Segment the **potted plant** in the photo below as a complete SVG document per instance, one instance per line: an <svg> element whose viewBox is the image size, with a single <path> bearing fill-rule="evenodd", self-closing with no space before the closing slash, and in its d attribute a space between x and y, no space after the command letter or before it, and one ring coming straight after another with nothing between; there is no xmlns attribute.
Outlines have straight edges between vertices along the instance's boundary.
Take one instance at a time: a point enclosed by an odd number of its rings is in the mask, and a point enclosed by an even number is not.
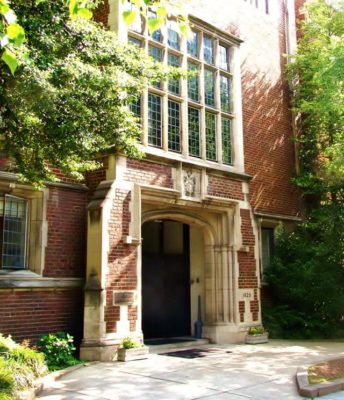
<svg viewBox="0 0 344 400"><path fill-rule="evenodd" d="M120 346L117 352L117 361L127 361L143 359L148 358L149 348L143 344L142 340L138 341L130 337L125 337L122 341Z"/></svg>
<svg viewBox="0 0 344 400"><path fill-rule="evenodd" d="M263 326L253 326L248 329L245 339L245 343L250 344L258 344L267 343L268 341L268 333L264 328Z"/></svg>

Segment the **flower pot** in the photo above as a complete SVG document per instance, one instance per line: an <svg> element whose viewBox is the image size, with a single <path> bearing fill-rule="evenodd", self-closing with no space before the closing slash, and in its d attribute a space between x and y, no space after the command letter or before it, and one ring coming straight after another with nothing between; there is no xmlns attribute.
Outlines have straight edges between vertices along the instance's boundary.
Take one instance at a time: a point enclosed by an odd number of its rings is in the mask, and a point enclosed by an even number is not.
<svg viewBox="0 0 344 400"><path fill-rule="evenodd" d="M257 334L253 335L247 334L245 338L245 343L248 344L258 344L267 343L268 341L268 333L266 332L267 333Z"/></svg>
<svg viewBox="0 0 344 400"><path fill-rule="evenodd" d="M149 348L145 346L143 347L133 348L127 349L123 348L119 348L117 352L117 360L123 362L127 361L138 360L148 358Z"/></svg>

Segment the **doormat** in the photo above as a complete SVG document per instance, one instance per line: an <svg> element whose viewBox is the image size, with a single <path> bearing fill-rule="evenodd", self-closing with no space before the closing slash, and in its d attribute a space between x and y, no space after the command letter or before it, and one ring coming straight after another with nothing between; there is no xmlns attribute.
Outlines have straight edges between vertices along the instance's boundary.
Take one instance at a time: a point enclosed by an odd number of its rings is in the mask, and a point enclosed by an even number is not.
<svg viewBox="0 0 344 400"><path fill-rule="evenodd" d="M160 353L159 355L174 357L185 358L189 359L200 358L216 356L229 354L233 352L222 349L213 348L205 349L199 349L195 348L197 349L192 349L177 351L165 353Z"/></svg>
<svg viewBox="0 0 344 400"><path fill-rule="evenodd" d="M149 339L144 341L144 344L147 345L151 346L158 345L170 344L188 342L195 341L198 339L192 338L187 338L183 337L185 338L171 338L153 339Z"/></svg>

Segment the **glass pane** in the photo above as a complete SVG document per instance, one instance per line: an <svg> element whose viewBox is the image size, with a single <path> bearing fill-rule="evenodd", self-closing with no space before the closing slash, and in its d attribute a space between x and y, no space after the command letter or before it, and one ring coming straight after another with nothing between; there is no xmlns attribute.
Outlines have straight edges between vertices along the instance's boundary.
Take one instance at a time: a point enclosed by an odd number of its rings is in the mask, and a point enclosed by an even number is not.
<svg viewBox="0 0 344 400"><path fill-rule="evenodd" d="M161 49L151 45L149 45L148 48L148 54L157 62L161 62L162 58L162 51ZM160 89L162 84L159 80L159 82L154 82L151 84L155 87Z"/></svg>
<svg viewBox="0 0 344 400"><path fill-rule="evenodd" d="M188 133L189 151L189 155L195 156L196 157L200 157L200 125L199 110L194 108L189 107L188 110Z"/></svg>
<svg viewBox="0 0 344 400"><path fill-rule="evenodd" d="M206 128L205 132L206 136L206 159L209 160L216 161L217 157L216 156L216 118L215 114L209 113L207 111L205 115L206 119Z"/></svg>
<svg viewBox="0 0 344 400"><path fill-rule="evenodd" d="M191 32L191 34L187 41L187 50L188 54L194 57L198 57L198 36L197 32Z"/></svg>
<svg viewBox="0 0 344 400"><path fill-rule="evenodd" d="M143 26L141 17L140 13L137 12L137 13L136 17L134 21L129 27L129 29L136 32L141 33L143 32ZM127 9L128 11L132 11L135 10L134 6L132 3L128 3L127 5Z"/></svg>
<svg viewBox="0 0 344 400"><path fill-rule="evenodd" d="M151 38L156 41L161 42L162 42L162 34L160 29L155 31L151 34ZM148 14L148 18L151 18L156 19L156 13L152 11L149 11Z"/></svg>
<svg viewBox="0 0 344 400"><path fill-rule="evenodd" d="M194 101L199 101L199 78L198 73L197 75L189 77L188 80L188 98ZM189 62L188 65L188 70L191 71L196 71L198 70L198 66L194 64Z"/></svg>
<svg viewBox="0 0 344 400"><path fill-rule="evenodd" d="M204 72L204 80L205 100L205 104L209 106L214 106L215 104L215 86L214 75L212 71L205 69Z"/></svg>
<svg viewBox="0 0 344 400"><path fill-rule="evenodd" d="M179 79L170 79L168 83L168 91L174 94L180 95L180 83ZM180 66L180 57L173 54L168 54L168 64L169 66L178 67Z"/></svg>
<svg viewBox="0 0 344 400"><path fill-rule="evenodd" d="M138 99L130 104L130 111L133 113L135 117L140 118L141 118L141 100L139 97Z"/></svg>
<svg viewBox="0 0 344 400"><path fill-rule="evenodd" d="M143 46L142 45L141 39L140 41L139 39L129 36L128 37L128 42L131 44L133 44L139 47Z"/></svg>
<svg viewBox="0 0 344 400"><path fill-rule="evenodd" d="M179 37L176 24L174 22L170 22L167 29L167 36L168 46L174 49L179 50L180 48Z"/></svg>
<svg viewBox="0 0 344 400"><path fill-rule="evenodd" d="M161 147L161 97L152 94L148 94L148 143L154 146Z"/></svg>
<svg viewBox="0 0 344 400"><path fill-rule="evenodd" d="M232 156L231 135L231 120L224 118L222 118L222 162L225 164L231 164L232 162Z"/></svg>
<svg viewBox="0 0 344 400"><path fill-rule="evenodd" d="M5 196L4 224L3 229L3 243L2 266L6 268L25 268L25 252L26 230L27 204L25 200L20 199L9 196Z"/></svg>
<svg viewBox="0 0 344 400"><path fill-rule="evenodd" d="M169 100L168 103L168 149L170 150L179 152L181 148L180 143L180 104Z"/></svg>
<svg viewBox="0 0 344 400"><path fill-rule="evenodd" d="M231 107L230 106L230 79L226 77L222 76L220 78L220 89L221 105L221 109L224 111L230 112Z"/></svg>
<svg viewBox="0 0 344 400"><path fill-rule="evenodd" d="M219 47L219 68L229 71L229 50L228 48L221 45Z"/></svg>
<svg viewBox="0 0 344 400"><path fill-rule="evenodd" d="M274 250L274 232L273 228L262 228L261 230L261 234L262 256L262 263L263 271L268 266L271 260Z"/></svg>
<svg viewBox="0 0 344 400"><path fill-rule="evenodd" d="M213 45L211 37L205 36L203 38L203 51L204 61L208 63L209 64L213 64L214 62Z"/></svg>

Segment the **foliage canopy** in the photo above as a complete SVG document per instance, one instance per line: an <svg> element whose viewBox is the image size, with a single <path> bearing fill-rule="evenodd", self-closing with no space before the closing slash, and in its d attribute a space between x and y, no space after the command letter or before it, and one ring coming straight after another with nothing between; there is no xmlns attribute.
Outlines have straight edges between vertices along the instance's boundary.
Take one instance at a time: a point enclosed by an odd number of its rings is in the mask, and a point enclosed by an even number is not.
<svg viewBox="0 0 344 400"><path fill-rule="evenodd" d="M54 171L51 167L59 168L65 174L81 179L81 172L96 166L95 157L98 153L107 151L111 145L112 151L119 151L130 156L140 156L136 145L141 132L137 120L129 110L128 105L136 100L142 91L148 79L159 80L166 78L167 72L135 46L121 43L113 32L107 31L97 23L76 17L71 21L64 0L48 1L36 1L18 0L13 5L13 9L25 30L26 40L25 44L28 61L21 63L14 77L3 63L0 67L1 79L1 108L0 112L1 140L0 150L14 159L21 178L27 181L39 184L48 179L54 179Z"/></svg>
<svg viewBox="0 0 344 400"><path fill-rule="evenodd" d="M266 278L272 292L274 306L265 310L265 323L272 335L283 337L327 337L343 335L344 285L344 95L344 2L340 0L334 6L323 0L310 1L306 9L305 19L301 24L301 36L294 62L289 65L288 76L294 91L293 107L299 118L299 134L297 139L299 149L300 175L294 180L303 192L308 206L306 210L305 220L291 233L284 231L277 237L277 246L274 258L266 273Z"/></svg>

